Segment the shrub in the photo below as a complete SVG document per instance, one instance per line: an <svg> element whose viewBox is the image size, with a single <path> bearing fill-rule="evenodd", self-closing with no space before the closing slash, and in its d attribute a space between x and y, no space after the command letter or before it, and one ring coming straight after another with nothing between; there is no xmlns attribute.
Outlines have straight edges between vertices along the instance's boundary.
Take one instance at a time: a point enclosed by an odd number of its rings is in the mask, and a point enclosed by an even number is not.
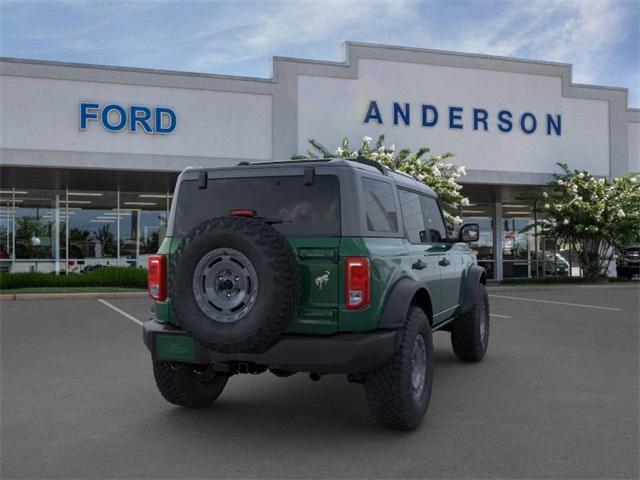
<svg viewBox="0 0 640 480"><path fill-rule="evenodd" d="M81 274L58 275L43 273L0 273L0 289L14 289L34 287L118 287L139 288L143 289L147 287L147 269L124 267L105 267Z"/></svg>
<svg viewBox="0 0 640 480"><path fill-rule="evenodd" d="M622 283L637 284L638 282L621 277L611 278L606 278L591 279L580 277L565 277L552 277L530 278L508 278L494 284L497 285L572 285L591 284Z"/></svg>

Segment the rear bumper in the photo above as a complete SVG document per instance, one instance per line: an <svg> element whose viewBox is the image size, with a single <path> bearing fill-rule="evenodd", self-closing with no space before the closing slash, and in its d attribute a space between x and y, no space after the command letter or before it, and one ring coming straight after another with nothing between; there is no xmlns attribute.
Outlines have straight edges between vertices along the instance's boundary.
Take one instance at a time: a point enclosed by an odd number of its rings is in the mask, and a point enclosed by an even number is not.
<svg viewBox="0 0 640 480"><path fill-rule="evenodd" d="M150 320L144 323L143 330L144 343L151 352L154 360L169 361L203 364L247 364L255 366L274 368L295 372L336 373L362 373L376 369L389 361L396 350L396 330L383 330L367 333L341 333L330 336L285 335L278 343L262 354L250 354L246 353L228 354L211 351L201 346L186 332L171 325Z"/></svg>

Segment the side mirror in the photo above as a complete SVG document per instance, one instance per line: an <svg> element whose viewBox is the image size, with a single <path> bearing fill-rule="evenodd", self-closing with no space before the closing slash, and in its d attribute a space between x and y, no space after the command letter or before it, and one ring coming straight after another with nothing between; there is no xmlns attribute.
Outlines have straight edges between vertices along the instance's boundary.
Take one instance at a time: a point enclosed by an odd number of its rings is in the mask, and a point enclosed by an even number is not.
<svg viewBox="0 0 640 480"><path fill-rule="evenodd" d="M475 242L479 240L480 229L479 224L472 223L470 224L465 224L460 228L459 235L459 241L468 243L471 242Z"/></svg>

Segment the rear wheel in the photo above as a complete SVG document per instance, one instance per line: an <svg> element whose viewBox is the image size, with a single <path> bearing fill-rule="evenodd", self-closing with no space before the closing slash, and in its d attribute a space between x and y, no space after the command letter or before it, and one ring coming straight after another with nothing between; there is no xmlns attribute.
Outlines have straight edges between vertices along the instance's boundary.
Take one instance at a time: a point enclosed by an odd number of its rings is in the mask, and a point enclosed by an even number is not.
<svg viewBox="0 0 640 480"><path fill-rule="evenodd" d="M204 366L183 363L155 361L153 365L155 381L160 392L167 401L176 405L194 408L202 408L209 407L220 395L226 385L228 377L207 373Z"/></svg>
<svg viewBox="0 0 640 480"><path fill-rule="evenodd" d="M365 379L365 387L369 410L374 420L387 427L398 430L412 430L420 424L427 410L431 395L433 372L433 348L430 324L424 311L418 307L411 307L403 330L399 332L401 336L400 345L391 361L376 371L366 374Z"/></svg>
<svg viewBox="0 0 640 480"><path fill-rule="evenodd" d="M466 361L476 362L482 360L488 347L489 335L489 305L488 296L484 284L478 284L476 288L473 307L470 311L462 315L455 320L451 327L451 341L454 352L459 359Z"/></svg>

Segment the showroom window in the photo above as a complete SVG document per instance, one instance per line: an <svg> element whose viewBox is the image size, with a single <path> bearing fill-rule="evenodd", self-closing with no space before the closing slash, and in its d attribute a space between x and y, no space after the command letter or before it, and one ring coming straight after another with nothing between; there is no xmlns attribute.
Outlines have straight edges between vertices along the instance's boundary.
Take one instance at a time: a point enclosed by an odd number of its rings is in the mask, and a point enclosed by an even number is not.
<svg viewBox="0 0 640 480"><path fill-rule="evenodd" d="M59 190L15 189L4 189L0 195L0 271L24 272L29 271L68 273L82 272L103 266L146 266L147 256L156 252L165 235L171 194L164 192L139 192L93 191L77 189Z"/></svg>
<svg viewBox="0 0 640 480"><path fill-rule="evenodd" d="M534 271L532 267L535 262L536 250L536 239L535 232L532 226L534 222L534 215L533 206L526 203L516 202L502 203L502 220L503 224L502 237L503 276L507 278L512 277L530 277Z"/></svg>
<svg viewBox="0 0 640 480"><path fill-rule="evenodd" d="M471 242L469 245L476 253L478 264L486 269L488 279L495 279L495 262L494 239L494 204L488 203L476 203L462 208L459 214L465 223L479 223L480 231L478 242Z"/></svg>

